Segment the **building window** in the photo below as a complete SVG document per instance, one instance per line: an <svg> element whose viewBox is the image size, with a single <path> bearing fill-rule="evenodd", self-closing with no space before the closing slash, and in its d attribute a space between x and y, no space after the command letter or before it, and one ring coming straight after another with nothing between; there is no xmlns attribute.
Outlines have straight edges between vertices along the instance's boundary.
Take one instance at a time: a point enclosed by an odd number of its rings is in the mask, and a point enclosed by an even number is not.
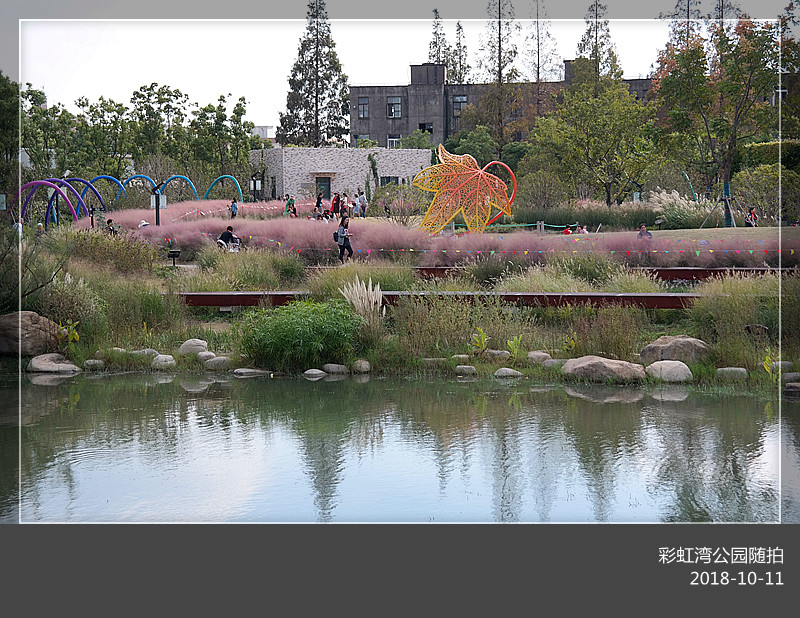
<svg viewBox="0 0 800 618"><path fill-rule="evenodd" d="M363 140L368 140L370 139L368 134L357 134L359 135L354 135L354 142L355 147L358 147L360 141Z"/></svg>
<svg viewBox="0 0 800 618"><path fill-rule="evenodd" d="M387 118L401 118L401 97L387 97Z"/></svg>
<svg viewBox="0 0 800 618"><path fill-rule="evenodd" d="M453 95L453 116L457 117L461 115L461 111L467 104L467 95Z"/></svg>
<svg viewBox="0 0 800 618"><path fill-rule="evenodd" d="M433 123L419 123L419 130L424 132L433 133Z"/></svg>
<svg viewBox="0 0 800 618"><path fill-rule="evenodd" d="M383 176L385 177L380 177L380 186L385 186L389 184L395 184L395 185L399 184L399 177L387 177Z"/></svg>
<svg viewBox="0 0 800 618"><path fill-rule="evenodd" d="M400 144L400 134L395 135L389 134L387 141L387 148L398 148Z"/></svg>
<svg viewBox="0 0 800 618"><path fill-rule="evenodd" d="M369 119L369 97L358 97L358 119Z"/></svg>

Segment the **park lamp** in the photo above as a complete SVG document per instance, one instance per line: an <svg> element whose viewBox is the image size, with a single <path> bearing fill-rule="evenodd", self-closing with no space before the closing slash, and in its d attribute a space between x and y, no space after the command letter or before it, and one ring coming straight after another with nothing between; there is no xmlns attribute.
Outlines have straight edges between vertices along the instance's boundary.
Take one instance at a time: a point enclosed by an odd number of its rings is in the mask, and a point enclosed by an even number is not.
<svg viewBox="0 0 800 618"><path fill-rule="evenodd" d="M155 197L155 224L160 227L160 206L161 190L165 184L164 182L158 184L153 186L154 187L150 190Z"/></svg>

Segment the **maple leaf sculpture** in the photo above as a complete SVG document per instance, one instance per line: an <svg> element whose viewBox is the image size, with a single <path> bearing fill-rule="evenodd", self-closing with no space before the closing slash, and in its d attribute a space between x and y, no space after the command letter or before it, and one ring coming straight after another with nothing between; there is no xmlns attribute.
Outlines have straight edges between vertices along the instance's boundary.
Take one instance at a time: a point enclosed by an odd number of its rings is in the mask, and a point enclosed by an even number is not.
<svg viewBox="0 0 800 618"><path fill-rule="evenodd" d="M412 184L422 190L434 192L435 196L421 224L433 234L438 233L461 212L470 232L483 232L485 227L504 214L510 215L512 202L516 193L516 177L507 165L498 161L492 161L481 169L472 155L455 155L448 153L440 143L438 150L438 155L440 163L421 170L414 178ZM494 175L485 170L495 164L505 167L510 174L513 184L513 191L511 197L507 197L507 184ZM490 219L493 209L499 210L496 216Z"/></svg>

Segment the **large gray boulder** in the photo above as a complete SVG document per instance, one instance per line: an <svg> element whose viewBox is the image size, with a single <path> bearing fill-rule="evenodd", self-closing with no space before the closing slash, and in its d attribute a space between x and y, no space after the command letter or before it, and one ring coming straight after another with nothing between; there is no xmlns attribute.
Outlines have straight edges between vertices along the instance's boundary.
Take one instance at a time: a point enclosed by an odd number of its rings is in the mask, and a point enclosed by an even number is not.
<svg viewBox="0 0 800 618"><path fill-rule="evenodd" d="M455 372L460 375L476 375L477 371L475 367L471 365L457 365L455 368Z"/></svg>
<svg viewBox="0 0 800 618"><path fill-rule="evenodd" d="M369 362L365 359L357 359L353 364L352 369L353 373L360 374L365 374L371 372L371 366Z"/></svg>
<svg viewBox="0 0 800 618"><path fill-rule="evenodd" d="M153 358L151 364L151 368L156 369L168 369L175 368L177 364L173 356L164 354L159 354Z"/></svg>
<svg viewBox="0 0 800 618"><path fill-rule="evenodd" d="M322 371L328 374L349 374L350 372L349 368L345 365L341 364L327 363L322 366Z"/></svg>
<svg viewBox="0 0 800 618"><path fill-rule="evenodd" d="M58 349L58 338L59 326L51 320L32 311L21 311L7 314L0 316L0 355L17 356L20 351L23 357L37 356Z"/></svg>
<svg viewBox="0 0 800 618"><path fill-rule="evenodd" d="M313 368L307 370L302 374L307 379L312 381L321 379L328 375L325 371Z"/></svg>
<svg viewBox="0 0 800 618"><path fill-rule="evenodd" d="M238 368L233 371L234 376L238 378L249 378L270 375L270 372L263 370L256 369L252 368Z"/></svg>
<svg viewBox="0 0 800 618"><path fill-rule="evenodd" d="M203 352L208 350L208 346L207 341L195 338L186 340L179 348L178 354L182 356L196 354Z"/></svg>
<svg viewBox="0 0 800 618"><path fill-rule="evenodd" d="M209 359L204 362L206 369L214 371L224 371L228 370L231 366L232 362L230 358L225 356L216 356Z"/></svg>
<svg viewBox="0 0 800 618"><path fill-rule="evenodd" d="M488 349L486 351L486 356L491 359L496 360L507 360L511 355L510 351L506 350Z"/></svg>
<svg viewBox="0 0 800 618"><path fill-rule="evenodd" d="M647 377L642 365L590 355L567 360L562 366L562 370L566 375L596 382L608 382L625 383L642 381Z"/></svg>
<svg viewBox="0 0 800 618"><path fill-rule="evenodd" d="M498 378L516 378L524 376L522 373L514 369L505 367L501 367L494 372L494 376Z"/></svg>
<svg viewBox="0 0 800 618"><path fill-rule="evenodd" d="M676 360L688 364L697 362L707 355L710 350L710 346L701 340L687 335L663 335L643 348L639 356L640 362L646 366L661 360Z"/></svg>
<svg viewBox="0 0 800 618"><path fill-rule="evenodd" d="M545 361L551 359L551 355L547 352L543 350L538 350L534 351L528 351L527 357L528 363L533 365L537 364L541 364Z"/></svg>
<svg viewBox="0 0 800 618"><path fill-rule="evenodd" d="M740 367L723 367L716 370L717 378L730 381L743 381L747 380L748 372L746 368Z"/></svg>
<svg viewBox="0 0 800 618"><path fill-rule="evenodd" d="M47 353L33 357L27 367L27 372L50 373L77 373L83 370L72 363L59 353Z"/></svg>
<svg viewBox="0 0 800 618"><path fill-rule="evenodd" d="M687 365L681 361L667 360L655 362L645 368L646 374L657 379L667 382L683 382L693 380L693 374Z"/></svg>

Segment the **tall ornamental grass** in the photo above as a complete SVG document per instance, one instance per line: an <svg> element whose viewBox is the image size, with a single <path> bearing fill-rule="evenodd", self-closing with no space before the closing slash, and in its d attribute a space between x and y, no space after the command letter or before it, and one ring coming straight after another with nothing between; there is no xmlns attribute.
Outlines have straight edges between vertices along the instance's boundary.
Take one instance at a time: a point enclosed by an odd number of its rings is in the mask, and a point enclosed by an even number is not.
<svg viewBox="0 0 800 618"><path fill-rule="evenodd" d="M777 274L749 275L736 274L731 276L710 279L697 286L697 292L703 296L694 301L689 313L697 331L697 336L714 347L714 361L717 366L739 366L756 371L763 362L766 346L776 347L779 336L778 320L779 310L779 278ZM767 327L766 336L762 328L749 326L759 325Z"/></svg>
<svg viewBox="0 0 800 618"><path fill-rule="evenodd" d="M326 363L338 363L347 364L352 361L357 350L356 344L358 331L363 321L344 300L335 300L323 303L301 300L279 307L246 311L232 326L232 335L237 350L247 362L255 366L280 371L304 371L311 368L319 368Z"/></svg>
<svg viewBox="0 0 800 618"><path fill-rule="evenodd" d="M199 270L194 276L182 279L180 283L183 291L227 291L294 289L305 279L305 268L301 260L294 254L283 253L268 249L257 249L235 253L220 251L217 247L209 246L199 253L197 263Z"/></svg>
<svg viewBox="0 0 800 618"><path fill-rule="evenodd" d="M305 283L313 298L319 301L329 299L340 298L341 294L339 290L351 282L357 277L362 281L371 280L374 285L378 285L382 290L397 291L413 289L418 280L415 271L411 266L395 264L388 261L367 263L350 262L344 267L321 268L314 271L309 275Z"/></svg>

